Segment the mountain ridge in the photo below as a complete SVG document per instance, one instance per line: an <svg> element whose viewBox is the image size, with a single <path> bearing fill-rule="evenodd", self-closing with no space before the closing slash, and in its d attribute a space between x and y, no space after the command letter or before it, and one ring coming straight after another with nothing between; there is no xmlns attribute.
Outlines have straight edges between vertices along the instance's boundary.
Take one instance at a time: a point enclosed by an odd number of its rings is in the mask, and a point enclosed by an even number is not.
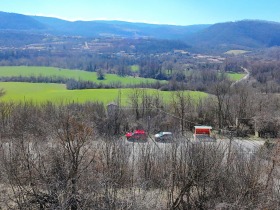
<svg viewBox="0 0 280 210"><path fill-rule="evenodd" d="M17 34L30 32L33 34L48 34L56 36L80 36L86 38L111 37L132 38L145 38L158 39L181 40L195 48L205 50L203 51L220 49L224 50L231 49L248 49L263 48L275 46L280 46L280 23L271 21L259 20L246 20L218 23L210 25L208 24L181 26L161 24L137 23L113 20L75 21L70 21L52 17L34 16L12 13L0 12L0 33L5 34L11 31ZM12 38L15 36L9 36Z"/></svg>
<svg viewBox="0 0 280 210"><path fill-rule="evenodd" d="M138 23L129 22L123 21L111 20L109 21L105 20L83 21L69 21L63 20L56 18L51 18L39 16L31 16L36 20L48 26L50 26L60 35L66 32L69 35L79 35L88 37L93 36L101 36L105 34L109 34L117 36L132 37L145 37L165 39L182 39L187 34L191 34L195 33L200 30L208 27L209 25L205 24L199 25L181 26L160 24Z"/></svg>

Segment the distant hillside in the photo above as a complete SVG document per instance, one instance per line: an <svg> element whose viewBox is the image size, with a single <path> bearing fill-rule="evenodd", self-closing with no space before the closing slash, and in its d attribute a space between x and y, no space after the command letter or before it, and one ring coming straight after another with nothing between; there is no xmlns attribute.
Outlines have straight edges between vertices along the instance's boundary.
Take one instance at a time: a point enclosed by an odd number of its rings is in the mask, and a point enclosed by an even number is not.
<svg viewBox="0 0 280 210"><path fill-rule="evenodd" d="M208 27L209 25L176 26L172 25L163 25L139 23L133 23L121 21L74 21L74 22L63 20L57 18L36 16L30 16L12 13L0 12L0 31L6 30L23 31L30 31L40 33L48 33L54 35L76 36L89 37L113 37L136 38L141 38L145 37L157 39L181 39L188 35L193 34Z"/></svg>
<svg viewBox="0 0 280 210"><path fill-rule="evenodd" d="M5 30L0 30L0 47L17 47L24 46L29 44L40 43L47 37L43 35L43 34L27 32L25 31Z"/></svg>
<svg viewBox="0 0 280 210"><path fill-rule="evenodd" d="M215 24L197 33L194 36L186 38L192 43L196 45L201 47L220 48L244 48L242 49L251 48L258 48L276 46L280 46L280 24L275 22L262 21L252 20L246 20L242 21L222 23Z"/></svg>
<svg viewBox="0 0 280 210"><path fill-rule="evenodd" d="M41 30L46 29L46 26L33 18L28 16L19 14L11 13L0 12L0 29L3 30Z"/></svg>
<svg viewBox="0 0 280 210"><path fill-rule="evenodd" d="M166 25L162 25L139 23L133 23L121 21L76 21L72 22L54 18L35 16L32 17L39 22L44 24L55 33L61 35L71 35L88 37L109 36L115 36L131 38L146 37L160 39L182 39L184 36L193 34L210 26L208 25L202 25L182 26Z"/></svg>

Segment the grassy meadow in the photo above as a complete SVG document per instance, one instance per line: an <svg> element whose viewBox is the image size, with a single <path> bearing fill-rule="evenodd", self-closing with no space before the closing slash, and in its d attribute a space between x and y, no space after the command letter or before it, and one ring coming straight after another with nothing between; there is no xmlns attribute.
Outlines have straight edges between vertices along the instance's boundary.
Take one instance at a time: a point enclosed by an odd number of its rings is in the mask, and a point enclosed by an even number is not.
<svg viewBox="0 0 280 210"><path fill-rule="evenodd" d="M105 74L105 80L98 80L96 72L90 72L79 70L74 70L64 69L52 67L16 66L5 66L0 68L0 77L22 76L27 77L33 76L36 77L40 76L47 77L57 77L68 78L85 81L91 81L91 82L107 84L114 83L120 83L124 85L136 84L145 83L153 83L158 80L147 78L134 77L130 76L123 77L113 74ZM227 74L231 80L236 81L240 79L246 75L242 73L227 73ZM135 72L139 70L139 66L135 65L131 66L131 68ZM165 81L160 81L163 82Z"/></svg>
<svg viewBox="0 0 280 210"><path fill-rule="evenodd" d="M102 102L106 104L116 100L121 90L121 100L123 105L127 105L127 99L134 89L97 89L75 90L67 90L65 85L61 84L30 83L16 82L0 82L0 88L2 88L7 92L0 100L3 101L12 101L16 102L27 101L32 101L35 103L43 103L49 101L59 104L60 103L68 103L72 102L81 103L98 101ZM159 94L162 98L166 102L170 101L172 93L171 91L160 91L152 89L147 89L147 93L152 95L155 94ZM208 94L203 92L193 91L184 91L192 96L195 99L206 97Z"/></svg>
<svg viewBox="0 0 280 210"><path fill-rule="evenodd" d="M225 74L227 75L230 80L235 82L236 81L237 81L243 78L246 74L242 73L230 73L226 72ZM186 76L190 76L192 72L193 71L185 71L184 73ZM165 70L165 72L168 76L169 75L169 71L167 70ZM173 72L176 72L176 70L173 70Z"/></svg>
<svg viewBox="0 0 280 210"><path fill-rule="evenodd" d="M85 81L91 81L91 82L107 84L114 83L120 83L124 85L136 84L145 83L152 83L158 81L154 79L153 79L134 77L129 76L125 77L121 77L117 75L113 74L105 74L105 80L99 80L98 81L96 72L90 72L79 70L75 70L63 69L52 67L41 67L21 66L9 66L5 67L0 67L0 77L21 76L28 77L32 76L39 77L37 76L52 77L59 77L68 78Z"/></svg>
<svg viewBox="0 0 280 210"><path fill-rule="evenodd" d="M241 79L247 75L243 73L227 73L227 77L228 76L230 80L235 81L237 81Z"/></svg>

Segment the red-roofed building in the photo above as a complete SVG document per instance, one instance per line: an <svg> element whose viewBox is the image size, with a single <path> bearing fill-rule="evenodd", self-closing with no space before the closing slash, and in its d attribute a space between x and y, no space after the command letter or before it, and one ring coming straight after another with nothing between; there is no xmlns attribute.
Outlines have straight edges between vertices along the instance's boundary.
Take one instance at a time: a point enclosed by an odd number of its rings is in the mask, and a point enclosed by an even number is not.
<svg viewBox="0 0 280 210"><path fill-rule="evenodd" d="M195 127L194 136L194 140L196 140L198 136L210 136L212 128L211 126L193 126Z"/></svg>

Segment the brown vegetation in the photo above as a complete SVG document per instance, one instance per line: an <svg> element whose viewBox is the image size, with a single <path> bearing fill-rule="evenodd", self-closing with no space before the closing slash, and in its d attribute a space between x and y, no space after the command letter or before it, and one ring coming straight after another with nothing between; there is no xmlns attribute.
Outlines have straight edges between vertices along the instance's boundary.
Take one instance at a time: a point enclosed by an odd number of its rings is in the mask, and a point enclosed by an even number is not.
<svg viewBox="0 0 280 210"><path fill-rule="evenodd" d="M6 209L166 209L245 209L263 208L274 209L279 208L279 198L278 173L276 163L271 167L270 154L265 150L249 155L236 148L229 149L223 144L192 144L184 135L194 124L205 123L217 127L230 125L234 124L235 117L250 117L254 115L268 112L275 103L270 105L266 103L266 107L261 105L266 99L252 94L249 89L236 88L222 89L222 100L213 97L197 102L180 92L174 92L171 104L166 104L157 96L149 96L144 89L136 89L131 93L129 107L120 107L121 94L111 110L108 114L103 104L95 103L90 103L82 105L74 104L56 106L49 102L40 106L30 103L15 104L11 103L0 103L1 154L0 163L2 169L0 173L1 190L0 197L0 207ZM125 131L140 127L146 129L149 135L163 129L170 129L175 135L174 143L167 144L150 142L148 143L127 143L121 136ZM217 91L224 86L215 86ZM261 108L262 112L257 110Z"/></svg>

